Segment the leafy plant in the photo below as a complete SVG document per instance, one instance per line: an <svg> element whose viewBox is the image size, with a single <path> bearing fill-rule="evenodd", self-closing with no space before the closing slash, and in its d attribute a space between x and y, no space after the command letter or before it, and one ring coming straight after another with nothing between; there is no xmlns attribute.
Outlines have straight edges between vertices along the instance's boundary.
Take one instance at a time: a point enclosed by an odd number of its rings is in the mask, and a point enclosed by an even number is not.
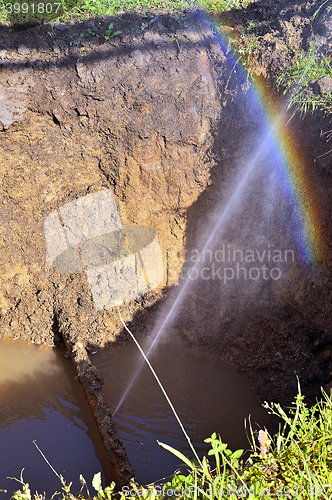
<svg viewBox="0 0 332 500"><path fill-rule="evenodd" d="M259 42L255 35L251 35L251 39L246 38L243 34L240 37L241 40L243 45L243 48L238 49L238 53L243 55L246 57L252 54L259 45Z"/></svg>
<svg viewBox="0 0 332 500"><path fill-rule="evenodd" d="M302 52L301 58L284 71L277 81L277 85L284 88L284 94L288 93L290 94L288 107L296 106L294 108L303 115L309 112L313 112L320 109L331 112L332 108L332 92L327 92L322 95L315 94L310 90L310 86L321 77L328 76L332 77L332 69L331 64L327 57L319 53L313 41L308 52Z"/></svg>
<svg viewBox="0 0 332 500"><path fill-rule="evenodd" d="M231 8L238 9L245 8L249 5L249 1L247 0L198 0L198 5L200 5L208 9L209 10L222 12L223 11L227 11L233 9Z"/></svg>
<svg viewBox="0 0 332 500"><path fill-rule="evenodd" d="M264 407L281 419L282 425L277 435L272 438L263 430L259 431L260 445L249 424L249 430L251 445L251 455L246 461L242 460L243 449L232 453L215 433L205 441L211 444L209 455L215 456L215 469L209 463L205 456L200 466L184 457L181 453L164 444L160 444L181 459L189 468L189 476L180 476L164 486L169 489L177 485L177 480L188 489L191 484L193 495L189 498L206 498L210 499L221 498L236 498L243 496L256 500L266 497L277 497L285 500L289 498L306 499L330 499L332 487L332 401L323 390L323 400L310 409L305 405L299 386L298 394L290 412L286 413L279 404L271 404L265 403ZM270 441L274 442L274 446L269 449Z"/></svg>
<svg viewBox="0 0 332 500"><path fill-rule="evenodd" d="M118 30L114 32L113 31L114 27L114 23L112 21L109 26L105 33L105 40L109 40L109 39L114 37L122 33L123 32Z"/></svg>
<svg viewBox="0 0 332 500"><path fill-rule="evenodd" d="M109 486L104 489L102 487L101 474L100 472L96 474L95 474L93 479L92 481L92 485L95 490L98 494L98 500L105 500L103 499L111 500L112 498L112 494L114 490L115 486L115 482L112 482L110 486ZM89 497L89 493L88 491L88 495Z"/></svg>

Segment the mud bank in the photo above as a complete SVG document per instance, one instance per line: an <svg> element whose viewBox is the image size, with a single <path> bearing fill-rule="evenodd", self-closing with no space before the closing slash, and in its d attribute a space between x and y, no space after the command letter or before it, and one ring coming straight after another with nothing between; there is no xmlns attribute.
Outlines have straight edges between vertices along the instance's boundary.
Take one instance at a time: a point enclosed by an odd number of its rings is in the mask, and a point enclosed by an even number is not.
<svg viewBox="0 0 332 500"><path fill-rule="evenodd" d="M64 309L60 307L56 311L59 322L59 333L61 334L76 369L87 400L98 427L109 461L113 468L117 484L120 487L135 479L135 474L132 468L125 449L116 429L110 410L105 402L102 386L103 386L103 379L90 361L87 351L82 343L76 339L80 321L73 317Z"/></svg>
<svg viewBox="0 0 332 500"><path fill-rule="evenodd" d="M1 84L0 133L2 201L0 208L0 264L2 272L0 282L0 327L2 336L19 337L54 346L63 336L74 359L91 408L97 420L112 463L120 463L122 477L128 480L133 474L103 399L102 384L86 353L126 337L116 311L95 310L86 274L58 273L49 264L44 231L44 220L51 212L76 199L106 189L112 190L123 225L151 226L157 233L164 265L164 279L158 288L122 307L123 317L133 331L149 329L149 313L161 308L171 289L175 289L183 266L183 251L192 252L217 199L227 196L235 167L254 143L258 128L250 117L250 103L247 99L248 84L238 84L232 77L233 72L215 34L197 12L189 11L178 17L164 14L141 17L135 14L125 14L114 22L120 34L108 42L104 36L112 19L94 18L78 25L33 26L16 29L1 27ZM303 151L319 205L326 252L325 263L314 270L295 265L288 271L288 280L283 285L271 286L240 315L236 303L230 300L227 314L220 315L221 300L216 287L201 289L184 308L176 328L197 343L210 346L244 373L261 399L289 402L296 392L296 375L300 378L304 392L311 400L318 395L320 386L330 387L332 382L331 319L329 308L331 293L331 172L329 156L317 157L326 152L326 143L318 132L329 127L329 118L317 115L303 121L293 120L294 147ZM286 65L289 53L257 46L256 70L272 80L278 75L271 62L275 55ZM267 2L257 2L240 13L245 22L257 17ZM233 21L241 29L239 13L233 11ZM289 27L271 14L269 22ZM195 319L195 329L186 322L188 316ZM303 19L310 14L303 10Z"/></svg>

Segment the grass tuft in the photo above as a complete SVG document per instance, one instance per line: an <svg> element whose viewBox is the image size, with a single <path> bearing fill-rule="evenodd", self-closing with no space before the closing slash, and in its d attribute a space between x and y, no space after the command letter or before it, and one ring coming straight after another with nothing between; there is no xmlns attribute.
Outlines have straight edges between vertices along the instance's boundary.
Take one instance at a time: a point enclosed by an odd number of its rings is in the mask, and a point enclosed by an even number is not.
<svg viewBox="0 0 332 500"><path fill-rule="evenodd" d="M332 78L332 70L331 63L325 55L319 53L313 41L308 52L302 52L301 57L292 65L284 71L277 81L277 85L284 88L284 94L288 93L290 97L288 107L293 107L303 115L309 112L313 113L318 110L322 110L331 113L332 109L332 91L321 93L314 93L313 87L318 80L325 76Z"/></svg>

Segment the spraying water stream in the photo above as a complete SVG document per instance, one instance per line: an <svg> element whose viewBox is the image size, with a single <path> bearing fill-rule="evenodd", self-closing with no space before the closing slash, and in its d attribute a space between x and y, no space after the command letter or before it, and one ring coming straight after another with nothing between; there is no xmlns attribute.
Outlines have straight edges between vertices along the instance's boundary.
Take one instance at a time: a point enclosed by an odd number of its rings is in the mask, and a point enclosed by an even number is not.
<svg viewBox="0 0 332 500"><path fill-rule="evenodd" d="M235 274L231 267L224 268L222 283L213 283L202 276L202 270L206 263L206 256L220 250L221 242L229 241L235 227L237 231L237 242L244 244L246 232L251 225L252 231L251 248L258 248L264 234L264 241L290 243L289 235L285 235L276 220L276 198L285 200L285 195L280 188L279 155L273 138L275 127L268 127L254 146L251 155L242 159L242 166L230 189L231 194L226 202L218 203L194 247L197 256L179 286L171 292L154 317L154 325L149 336L142 341L146 355L152 362L171 400L184 422L185 427L201 457L208 448L201 443L214 431L220 432L224 440L236 446L247 448L244 436L237 438L243 425L243 418L254 412L261 426L266 425L267 416L249 396L244 397L244 392L249 392L241 378L232 370L211 354L198 354L200 348L191 346L190 351L179 333L188 303L203 302L214 286L220 301L229 306L229 296L238 294L234 304L240 317L245 316L249 301L259 301L260 295L265 294L264 300L268 299L273 279L273 269L278 269L278 280L283 272L275 266L272 270L264 264L262 278L258 284L256 274L250 284L231 279L230 270ZM153 443L153 434L157 431L159 439L188 455L188 448L174 427L172 415L153 388L153 384L143 372L146 368L144 360L139 363L124 391L113 413L139 480L145 482L151 481L171 472L179 465L176 460L165 456L166 452L158 452L157 445ZM130 366L137 364L137 353L134 346L129 355L118 349L116 353L98 353L95 364L106 380L105 389L109 406L114 407L114 389L109 394L107 389L121 366ZM263 195L265 204L275 208L269 211L259 207L258 215L253 218L252 201ZM241 263L241 272L250 275L260 269L250 261ZM227 420L234 418L236 412L240 418L241 424L237 423L227 432ZM192 307L191 328L195 331L195 316L200 307ZM265 250L258 254L261 263L265 254ZM194 351L198 359L194 364L191 357ZM265 274L268 269L271 276L268 284ZM205 325L206 331L211 327L208 319ZM288 212L292 213L292 206L287 202ZM219 318L223 316L222 307L219 307ZM123 412L119 411L129 397ZM231 403L232 397L236 401L234 409ZM202 292L202 285L208 291ZM192 414L193 421L187 419ZM122 356L128 356L126 362Z"/></svg>
<svg viewBox="0 0 332 500"><path fill-rule="evenodd" d="M270 128L266 133L262 140L260 145L252 158L248 160L244 170L239 176L239 180L235 183L236 187L227 203L223 203L218 206L212 219L218 218L217 222L207 238L203 238L206 242L203 247L197 260L192 269L199 273L204 264L203 256L207 249L214 249L216 236L221 237L228 220L235 211L238 203L244 199L244 192L248 187L254 176L259 174L259 168L264 164L270 151L273 138L274 129ZM175 317L185 297L192 282L190 278L187 278L182 285L174 301L161 325L156 327L156 334L153 341L146 352L148 358L153 349L157 344L165 328ZM116 414L127 396L145 362L143 358L143 360L114 411L114 415Z"/></svg>

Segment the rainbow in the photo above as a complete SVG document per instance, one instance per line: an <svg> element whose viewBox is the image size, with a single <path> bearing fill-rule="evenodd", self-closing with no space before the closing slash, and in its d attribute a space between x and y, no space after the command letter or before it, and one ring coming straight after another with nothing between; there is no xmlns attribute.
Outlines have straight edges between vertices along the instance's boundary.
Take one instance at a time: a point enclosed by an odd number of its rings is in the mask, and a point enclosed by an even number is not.
<svg viewBox="0 0 332 500"><path fill-rule="evenodd" d="M265 80L258 77L251 80L248 98L252 98L267 128L272 130L274 143L271 148L276 148L284 182L284 188L294 207L297 215L297 228L295 228L297 246L303 263L311 267L324 264L327 256L327 245L325 236L324 225L318 194L315 188L311 168L303 154L294 134L286 121L286 109L281 109L274 96L268 90ZM236 70L237 80L243 83L248 80L242 59L232 46L229 39L216 24L204 16L203 22L208 24L214 33L232 71ZM205 63L203 54L201 63Z"/></svg>
<svg viewBox="0 0 332 500"><path fill-rule="evenodd" d="M302 250L306 255L307 261L314 265L323 264L325 261L327 253L327 245L324 236L324 226L318 193L314 186L314 181L309 163L305 157L294 133L288 124L284 109L280 111L280 106L267 93L266 85L257 78L254 87L254 92L261 105L262 111L270 123L273 123L275 132L275 139L279 152L282 161L282 165L289 191L297 207L297 213L302 234L303 241Z"/></svg>

